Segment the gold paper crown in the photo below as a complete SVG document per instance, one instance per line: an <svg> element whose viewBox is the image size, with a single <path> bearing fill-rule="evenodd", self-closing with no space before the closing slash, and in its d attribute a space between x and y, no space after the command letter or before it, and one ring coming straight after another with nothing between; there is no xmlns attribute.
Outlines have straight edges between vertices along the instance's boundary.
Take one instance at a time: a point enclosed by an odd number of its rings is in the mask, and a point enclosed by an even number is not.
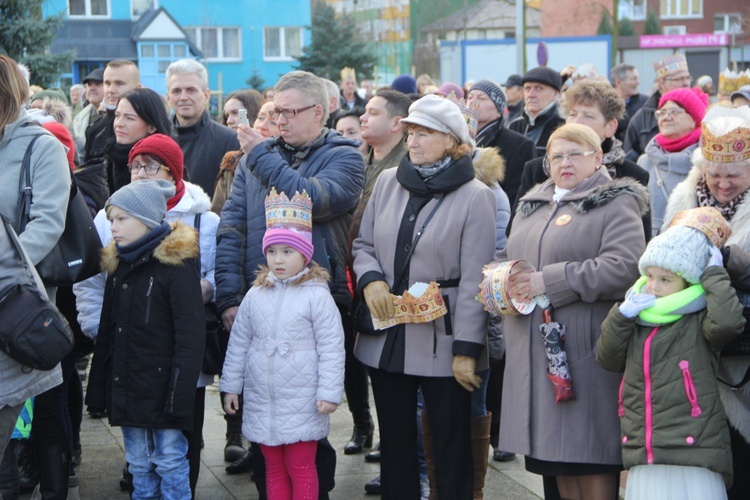
<svg viewBox="0 0 750 500"><path fill-rule="evenodd" d="M342 81L350 77L355 79L356 81L356 73L354 69L349 67L345 67L341 70L340 74L341 80Z"/></svg>
<svg viewBox="0 0 750 500"><path fill-rule="evenodd" d="M432 321L447 314L447 308L443 299L437 283L433 281L429 285L426 290L420 297L416 297L410 294L408 290L404 292L402 296L392 296L393 303L395 312L394 317L384 320L379 320L373 316L373 325L375 329L381 329L390 327L398 324L411 323L424 323Z"/></svg>
<svg viewBox="0 0 750 500"><path fill-rule="evenodd" d="M699 231L706 235L713 245L720 248L724 246L731 233L731 228L718 210L713 207L699 207L678 212L671 221L669 227L680 226L685 226L690 227Z"/></svg>
<svg viewBox="0 0 750 500"><path fill-rule="evenodd" d="M455 91L451 91L449 95L444 98L456 104L459 108L467 124L470 135L472 139L476 139L478 127L478 112L479 102L475 101L470 105L466 105L465 100L457 97Z"/></svg>
<svg viewBox="0 0 750 500"><path fill-rule="evenodd" d="M750 84L750 70L746 70L738 73L727 68L719 74L719 85L718 92L723 95L727 96L736 91L742 86Z"/></svg>
<svg viewBox="0 0 750 500"><path fill-rule="evenodd" d="M510 294L509 277L516 272L535 268L529 262L521 260L513 261L493 262L484 266L483 271L484 278L479 286L481 292L475 296L476 300L484 305L484 310L495 316L508 315L526 315L532 312L535 307L536 302L521 303L511 299Z"/></svg>
<svg viewBox="0 0 750 500"><path fill-rule="evenodd" d="M657 78L660 79L670 74L680 71L689 72L685 56L676 53L675 55L669 56L657 62L653 63Z"/></svg>
<svg viewBox="0 0 750 500"><path fill-rule="evenodd" d="M304 189L302 193L297 192L290 200L284 192L278 194L273 186L265 201L266 225L267 229L276 228L281 228L292 229L299 232L312 232L312 201Z"/></svg>
<svg viewBox="0 0 750 500"><path fill-rule="evenodd" d="M750 159L750 128L739 127L721 136L716 136L711 133L705 121L702 123L701 144L701 151L704 158L709 161L719 163L730 163L739 162Z"/></svg>

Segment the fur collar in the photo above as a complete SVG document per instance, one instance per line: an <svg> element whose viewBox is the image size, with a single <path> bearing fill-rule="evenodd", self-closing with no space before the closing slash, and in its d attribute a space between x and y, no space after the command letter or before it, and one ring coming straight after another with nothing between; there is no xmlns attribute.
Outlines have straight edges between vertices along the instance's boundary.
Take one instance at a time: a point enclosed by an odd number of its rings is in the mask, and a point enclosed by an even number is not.
<svg viewBox="0 0 750 500"><path fill-rule="evenodd" d="M234 172L239 164L239 162L243 154L242 150L237 151L230 151L225 154L221 162L220 167L220 171L219 176L221 176L224 171Z"/></svg>
<svg viewBox="0 0 750 500"><path fill-rule="evenodd" d="M310 281L317 280L323 283L327 283L330 278L328 271L324 268L313 261L309 268L309 272L304 274L294 281L289 284L292 286L298 286ZM252 286L268 287L272 287L276 284L269 278L270 270L265 266L261 265L257 271L255 280Z"/></svg>
<svg viewBox="0 0 750 500"><path fill-rule="evenodd" d="M197 233L193 228L185 225L178 221L172 225L172 230L153 252L153 256L158 262L172 266L176 266L189 259L197 258L199 254L198 240ZM101 267L103 271L110 274L114 273L120 263L114 241L112 241L102 250Z"/></svg>
<svg viewBox="0 0 750 500"><path fill-rule="evenodd" d="M601 184L591 189L576 193L575 190L569 193L563 198L573 209L582 214L607 204L614 199L621 195L631 195L637 200L641 216L645 215L649 209L649 197L647 189L632 178L622 177ZM519 204L517 212L524 217L528 217L541 207L552 202L552 195L554 191L554 184L552 180L548 180L532 189L530 195L524 197Z"/></svg>
<svg viewBox="0 0 750 500"><path fill-rule="evenodd" d="M674 188L669 198L664 218L664 224L661 229L663 231L678 211L697 207L697 185L703 174L699 168L693 167L690 171L686 179L684 180ZM734 244L742 248L743 250L750 251L750 199L746 198L738 207L736 212L732 219L729 223L732 233L728 239L726 245Z"/></svg>
<svg viewBox="0 0 750 500"><path fill-rule="evenodd" d="M484 184L491 188L505 179L505 163L502 157L496 148L491 147L477 149L473 159L474 170L476 178Z"/></svg>
<svg viewBox="0 0 750 500"><path fill-rule="evenodd" d="M190 182L184 181L185 188L185 192L177 204L169 211L170 215L174 213L187 214L195 215L199 213L203 214L211 210L211 200L204 190L199 186Z"/></svg>

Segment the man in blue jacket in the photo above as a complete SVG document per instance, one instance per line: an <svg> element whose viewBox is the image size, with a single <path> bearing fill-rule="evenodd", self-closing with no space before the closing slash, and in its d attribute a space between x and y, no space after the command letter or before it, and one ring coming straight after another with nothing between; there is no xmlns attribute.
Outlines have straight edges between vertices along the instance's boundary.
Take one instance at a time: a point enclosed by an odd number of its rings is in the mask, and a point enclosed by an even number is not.
<svg viewBox="0 0 750 500"><path fill-rule="evenodd" d="M271 113L280 130L280 137L266 139L249 127L240 124L237 134L244 155L237 169L231 192L221 214L221 220L217 233L216 266L216 303L221 313L224 326L230 331L242 299L254 280L259 265L265 263L262 247L262 239L265 232L265 198L272 187L291 196L304 190L312 197L314 261L328 270L331 276L329 286L345 322L349 320L352 296L347 280L347 235L353 211L359 201L364 185L364 161L357 149L358 143L324 127L328 116L328 94L323 80L309 72L295 71L283 76L274 88L274 108ZM326 456L319 446L318 459L321 494L330 490L332 485L326 489L327 474L333 472L320 470L320 460ZM258 482L258 468L255 468L256 487L263 488ZM260 460L259 454L254 454L254 464Z"/></svg>

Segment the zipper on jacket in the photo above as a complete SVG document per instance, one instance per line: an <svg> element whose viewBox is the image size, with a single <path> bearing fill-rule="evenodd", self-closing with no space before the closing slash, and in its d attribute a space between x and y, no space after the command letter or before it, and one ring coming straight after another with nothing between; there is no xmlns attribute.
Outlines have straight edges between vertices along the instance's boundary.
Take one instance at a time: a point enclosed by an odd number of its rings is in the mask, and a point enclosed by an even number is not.
<svg viewBox="0 0 750 500"><path fill-rule="evenodd" d="M270 402L269 409L269 433L272 441L276 439L275 432L276 432L275 419L275 398L274 375L274 355L268 356L268 372L267 370L268 380L269 398ZM271 332L269 339L276 341L276 332L278 325L278 321L283 308L284 298L287 288L287 284L280 284L281 289L281 293L275 308Z"/></svg>
<svg viewBox="0 0 750 500"><path fill-rule="evenodd" d="M117 276L113 277L113 284L112 288L110 292L110 296L114 296L117 284Z"/></svg>
<svg viewBox="0 0 750 500"><path fill-rule="evenodd" d="M625 378L624 374L620 382L618 392L618 417L622 418L624 416L623 393L623 389Z"/></svg>
<svg viewBox="0 0 750 500"><path fill-rule="evenodd" d="M171 391L169 401L169 406L170 412L174 412L175 395L177 387L177 382L178 382L180 370L178 366L175 370L174 380Z"/></svg>
<svg viewBox="0 0 750 500"><path fill-rule="evenodd" d="M697 395L689 367L689 363L686 359L679 362L679 366L682 371L683 381L687 398L691 406L691 417L696 418L701 415L702 411L698 403Z"/></svg>
<svg viewBox="0 0 750 500"><path fill-rule="evenodd" d="M146 296L147 299L146 304L145 323L148 323L150 318L151 300L151 295L154 279L153 275L149 281L149 286L147 291Z"/></svg>
<svg viewBox="0 0 750 500"><path fill-rule="evenodd" d="M653 464L654 459L653 446L653 418L652 395L652 386L650 364L650 350L652 341L660 328L654 327L645 341L643 355L644 379L645 389L644 393L645 401L645 444L648 464Z"/></svg>
<svg viewBox="0 0 750 500"><path fill-rule="evenodd" d="M435 321L432 322L433 326L433 343L432 356L434 360L436 358L437 340L437 330Z"/></svg>

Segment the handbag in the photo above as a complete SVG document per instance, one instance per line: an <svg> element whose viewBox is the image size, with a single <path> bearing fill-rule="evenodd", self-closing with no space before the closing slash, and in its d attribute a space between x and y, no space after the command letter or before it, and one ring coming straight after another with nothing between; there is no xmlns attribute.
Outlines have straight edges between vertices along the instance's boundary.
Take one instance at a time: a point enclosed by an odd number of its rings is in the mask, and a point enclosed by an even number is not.
<svg viewBox="0 0 750 500"><path fill-rule="evenodd" d="M358 300L354 310L352 321L355 331L365 334L372 335L379 335L384 330L376 330L373 325L371 312L364 298L363 292L361 290L358 294ZM427 225L446 197L442 194L435 205L416 234L412 243L401 270L390 291L394 295L396 284L400 283L406 274L413 252Z"/></svg>
<svg viewBox="0 0 750 500"><path fill-rule="evenodd" d="M71 285L89 278L99 273L99 254L102 248L102 244L93 222L90 212L71 171L71 189L65 216L65 228L55 246L45 258L37 264L36 269L46 286L54 287ZM24 231L29 221L33 194L31 185L30 162L33 146L41 134L34 137L28 146L21 166L20 183L20 193L17 211L18 217L17 230L19 235Z"/></svg>
<svg viewBox="0 0 750 500"><path fill-rule="evenodd" d="M2 265L9 270L0 284L0 349L16 361L30 368L40 370L51 370L72 350L74 345L73 334L66 320L54 305L50 303L31 262L22 247L8 219L2 216L3 226L7 237L2 239L11 244L2 246Z"/></svg>
<svg viewBox="0 0 750 500"><path fill-rule="evenodd" d="M204 305L206 332L206 341L202 372L209 375L221 374L228 344L228 335L222 324L218 310L214 303L210 302ZM194 226L200 235L200 227L201 213L195 215Z"/></svg>

